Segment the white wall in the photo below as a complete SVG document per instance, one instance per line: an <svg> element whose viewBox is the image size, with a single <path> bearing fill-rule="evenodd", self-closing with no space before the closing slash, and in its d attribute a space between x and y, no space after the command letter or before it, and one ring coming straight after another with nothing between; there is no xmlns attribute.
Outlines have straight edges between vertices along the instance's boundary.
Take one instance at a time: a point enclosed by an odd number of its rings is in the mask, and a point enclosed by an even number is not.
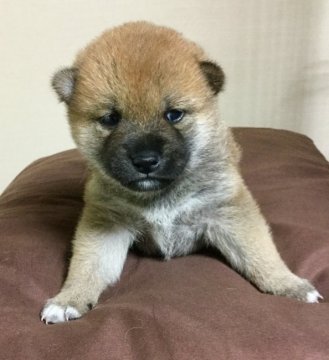
<svg viewBox="0 0 329 360"><path fill-rule="evenodd" d="M49 79L55 70L64 65L70 65L77 51L106 28L131 20L144 19L175 28L202 45L212 57L221 64L227 75L226 89L220 101L222 117L232 126L254 126L284 128L306 133L313 138L321 150L329 157L329 100L329 49L328 45L329 31L329 2L324 0L127 0L0 0L0 189L0 193L20 170L34 159L73 147L65 117L64 105L59 105L49 86Z"/></svg>

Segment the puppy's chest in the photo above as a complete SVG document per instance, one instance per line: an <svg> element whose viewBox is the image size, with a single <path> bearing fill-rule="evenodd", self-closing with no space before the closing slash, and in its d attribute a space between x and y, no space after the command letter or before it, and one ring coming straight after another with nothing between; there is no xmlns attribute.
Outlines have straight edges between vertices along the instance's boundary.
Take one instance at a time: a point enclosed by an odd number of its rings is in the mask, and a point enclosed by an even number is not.
<svg viewBox="0 0 329 360"><path fill-rule="evenodd" d="M147 232L149 235L144 245L156 250L167 259L172 257L185 255L194 251L198 248L199 243L202 236L203 230L201 225L194 221L192 224L189 220L188 222L190 209L185 207L177 208L160 207L162 208L150 209L142 213L147 226Z"/></svg>

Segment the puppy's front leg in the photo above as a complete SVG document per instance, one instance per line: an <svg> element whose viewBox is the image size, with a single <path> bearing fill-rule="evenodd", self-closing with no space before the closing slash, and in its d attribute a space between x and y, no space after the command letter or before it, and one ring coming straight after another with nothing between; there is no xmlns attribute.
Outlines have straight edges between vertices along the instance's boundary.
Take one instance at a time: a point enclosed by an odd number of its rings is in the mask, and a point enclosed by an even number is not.
<svg viewBox="0 0 329 360"><path fill-rule="evenodd" d="M109 285L113 284L119 279L127 254L129 247L134 239L134 235L126 229L117 225L104 227L97 225L91 225L90 219L86 219L83 217L78 227L73 245L73 255L70 264L68 275L64 284L59 294L53 298L48 300L41 313L41 320L47 323L56 323L78 318L93 307L96 303L102 291Z"/></svg>
<svg viewBox="0 0 329 360"><path fill-rule="evenodd" d="M226 205L217 209L216 216L213 221L208 224L206 236L206 240L214 246L218 248L234 268L240 272L263 292L295 298L301 301L310 302L317 302L322 297L309 281L298 277L290 271L281 258L274 244L268 227L255 202L247 189L243 186L242 190L237 197L230 205Z"/></svg>

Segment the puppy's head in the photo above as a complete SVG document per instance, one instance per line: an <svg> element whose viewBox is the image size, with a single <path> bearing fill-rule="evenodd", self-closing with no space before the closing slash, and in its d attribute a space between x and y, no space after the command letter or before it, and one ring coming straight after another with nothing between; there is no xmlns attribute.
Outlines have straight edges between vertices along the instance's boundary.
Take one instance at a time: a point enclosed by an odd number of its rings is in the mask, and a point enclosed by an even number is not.
<svg viewBox="0 0 329 360"><path fill-rule="evenodd" d="M179 178L191 161L192 154L200 145L200 131L211 132L213 117L215 95L221 90L225 77L219 66L207 60L203 52L197 45L184 39L175 31L143 22L125 24L104 33L79 53L73 67L61 70L54 75L52 84L60 99L67 104L70 124L73 137L81 151L87 158L94 169L111 178L133 191L155 191L164 188Z"/></svg>

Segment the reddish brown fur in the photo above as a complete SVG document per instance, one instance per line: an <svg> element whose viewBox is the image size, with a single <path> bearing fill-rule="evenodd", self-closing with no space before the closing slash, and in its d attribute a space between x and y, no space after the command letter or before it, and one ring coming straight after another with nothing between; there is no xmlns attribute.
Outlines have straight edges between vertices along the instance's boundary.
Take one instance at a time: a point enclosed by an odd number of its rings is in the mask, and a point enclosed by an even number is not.
<svg viewBox="0 0 329 360"><path fill-rule="evenodd" d="M118 27L105 32L78 54L74 67L78 69L79 75L71 105L71 111L85 114L89 114L93 117L100 116L107 112L109 108L113 104L124 112L122 117L141 123L151 121L166 107L165 100L169 102L173 107L190 107L196 110L204 105L205 101L211 97L211 91L199 66L199 61L206 60L202 49L192 42L188 41L175 31L164 27L157 27L145 22L135 22ZM139 40L136 44L136 34L139 35ZM181 104L185 98L187 103ZM190 99L196 99L192 104Z"/></svg>

